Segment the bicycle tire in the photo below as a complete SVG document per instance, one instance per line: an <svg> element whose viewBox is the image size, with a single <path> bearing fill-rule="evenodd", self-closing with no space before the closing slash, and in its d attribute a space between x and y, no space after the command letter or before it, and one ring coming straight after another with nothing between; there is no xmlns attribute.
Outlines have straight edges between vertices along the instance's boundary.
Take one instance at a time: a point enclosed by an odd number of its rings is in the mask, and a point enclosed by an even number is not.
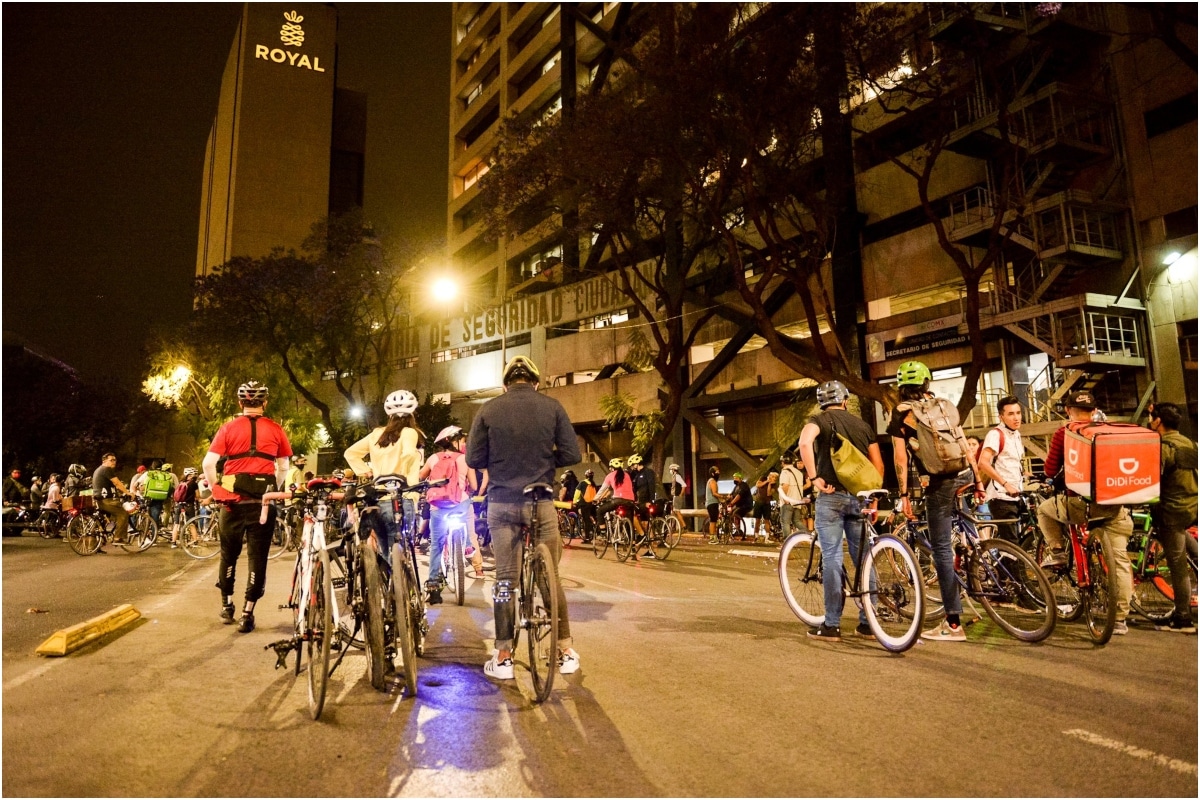
<svg viewBox="0 0 1200 800"><path fill-rule="evenodd" d="M98 520L93 517L77 517L81 521L78 530L78 535L68 541L74 552L82 556L90 556L99 551L104 541L103 533Z"/></svg>
<svg viewBox="0 0 1200 800"><path fill-rule="evenodd" d="M1131 600L1131 608L1152 622L1159 623L1169 620L1174 611L1174 594L1170 572L1161 543L1155 538L1147 536L1144 547L1141 569L1134 572L1134 585Z"/></svg>
<svg viewBox="0 0 1200 800"><path fill-rule="evenodd" d="M791 610L804 624L815 628L824 623L825 614L822 559L821 550L814 537L796 532L786 539L780 552L777 570L778 576L785 601Z"/></svg>
<svg viewBox="0 0 1200 800"><path fill-rule="evenodd" d="M451 541L450 554L452 567L450 572L452 589L455 593L457 605L462 606L465 602L465 561L463 539L465 529L451 532Z"/></svg>
<svg viewBox="0 0 1200 800"><path fill-rule="evenodd" d="M680 543L682 535L682 526L679 521L674 515L670 515L664 521L664 537L667 549L667 556Z"/></svg>
<svg viewBox="0 0 1200 800"><path fill-rule="evenodd" d="M290 538L290 530L282 514L277 513L268 552L268 559L276 559L289 549L287 545Z"/></svg>
<svg viewBox="0 0 1200 800"><path fill-rule="evenodd" d="M40 537L46 539L52 539L56 537L58 530L58 524L59 518L57 512L49 511L44 511L39 517L36 524Z"/></svg>
<svg viewBox="0 0 1200 800"><path fill-rule="evenodd" d="M564 547L569 546L570 541L574 538L574 531L570 516L566 510L558 508L557 515L559 531L562 541Z"/></svg>
<svg viewBox="0 0 1200 800"><path fill-rule="evenodd" d="M619 518L616 523L616 531L613 544L615 554L619 562L625 562L632 554L634 549L633 532L633 527L630 521L624 518Z"/></svg>
<svg viewBox="0 0 1200 800"><path fill-rule="evenodd" d="M333 631L330 599L331 593L331 577L329 568L328 553L319 550L313 569L308 607L306 631L308 656L308 694L310 714L313 720L318 720L322 712L327 690L329 671L329 661Z"/></svg>
<svg viewBox="0 0 1200 800"><path fill-rule="evenodd" d="M415 697L417 693L417 671L415 637L410 610L410 597L409 574L407 569L402 546L398 543L393 546L392 558L393 574L393 596L396 640L398 652L401 658L404 672L404 685L407 696Z"/></svg>
<svg viewBox="0 0 1200 800"><path fill-rule="evenodd" d="M915 545L909 544L910 549L914 554L922 580L925 599L924 612L927 620L936 620L942 618L945 614L945 609L942 597L932 550L927 541L914 533Z"/></svg>
<svg viewBox="0 0 1200 800"><path fill-rule="evenodd" d="M183 548L188 555L196 559L205 560L216 556L219 552L219 518L210 515L206 517L196 515L185 522L182 534L183 538Z"/></svg>
<svg viewBox="0 0 1200 800"><path fill-rule="evenodd" d="M1009 541L992 538L980 542L971 567L979 566L978 571L973 571L971 596L977 596L991 619L1008 633L1021 641L1032 643L1041 641L1050 636L1056 625L1057 613L1052 589L1046 575L1023 549Z"/></svg>
<svg viewBox="0 0 1200 800"><path fill-rule="evenodd" d="M868 623L880 644L890 652L904 652L913 647L920 638L924 620L924 587L921 572L911 548L902 540L892 535L885 535L877 538L864 556L861 576L868 576L874 586L869 585L869 601L862 604Z"/></svg>
<svg viewBox="0 0 1200 800"><path fill-rule="evenodd" d="M558 577L549 547L545 543L537 545L531 564L531 575L525 578L522 592L529 591L528 608L528 630L527 641L530 670L537 704L543 702L550 696L558 666L558 628L560 611L558 597Z"/></svg>
<svg viewBox="0 0 1200 800"><path fill-rule="evenodd" d="M669 557L671 548L666 544L666 522L664 518L655 518L649 521L648 544L649 549L656 559L660 560L664 560Z"/></svg>
<svg viewBox="0 0 1200 800"><path fill-rule="evenodd" d="M363 610L363 626L367 658L367 676L372 686L377 690L386 691L386 656L384 638L383 605L383 589L379 565L375 552L369 547L364 546L359 548L359 563L365 591L365 602Z"/></svg>
<svg viewBox="0 0 1200 800"><path fill-rule="evenodd" d="M609 529L607 523L600 523L595 526L592 541L593 554L598 558L603 558L609 546Z"/></svg>
<svg viewBox="0 0 1200 800"><path fill-rule="evenodd" d="M1089 585L1084 593L1084 618L1090 637L1095 644L1101 646L1109 641L1115 627L1117 609L1114 590L1115 574L1107 567L1110 562L1108 545L1101 537L1093 533L1085 549L1089 579Z"/></svg>
<svg viewBox="0 0 1200 800"><path fill-rule="evenodd" d="M69 518L64 529L63 536L69 546L73 541L78 539L84 527L86 517L83 515L76 515Z"/></svg>
<svg viewBox="0 0 1200 800"><path fill-rule="evenodd" d="M425 639L428 628L425 612L425 596L421 586L417 566L415 545L410 540L408 544L408 558L404 564L407 570L408 596L407 606L413 634L414 647L417 656L423 657L425 650Z"/></svg>
<svg viewBox="0 0 1200 800"><path fill-rule="evenodd" d="M1077 584L1076 571L1072 563L1062 568L1042 570L1050 585L1058 618L1066 622L1075 622L1083 616L1085 610L1082 594ZM1021 540L1021 548L1039 565L1045 560L1046 546L1039 532L1035 530L1026 533ZM1068 541L1068 553L1072 553L1072 547Z"/></svg>
<svg viewBox="0 0 1200 800"><path fill-rule="evenodd" d="M142 511L131 525L131 540L122 548L136 552L142 552L153 546L158 537L158 526L148 512Z"/></svg>

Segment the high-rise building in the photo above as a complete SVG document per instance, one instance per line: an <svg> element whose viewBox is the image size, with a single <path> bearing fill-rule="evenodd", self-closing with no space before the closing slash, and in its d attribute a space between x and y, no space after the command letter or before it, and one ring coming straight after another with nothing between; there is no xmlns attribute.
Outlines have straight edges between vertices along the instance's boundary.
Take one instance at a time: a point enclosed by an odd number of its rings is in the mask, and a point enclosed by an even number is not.
<svg viewBox="0 0 1200 800"><path fill-rule="evenodd" d="M234 256L263 256L276 247L298 248L313 224L330 214L361 205L366 112L366 95L335 88L337 13L331 5L319 4L246 3L222 79L218 105L205 154L196 274L203 275Z"/></svg>

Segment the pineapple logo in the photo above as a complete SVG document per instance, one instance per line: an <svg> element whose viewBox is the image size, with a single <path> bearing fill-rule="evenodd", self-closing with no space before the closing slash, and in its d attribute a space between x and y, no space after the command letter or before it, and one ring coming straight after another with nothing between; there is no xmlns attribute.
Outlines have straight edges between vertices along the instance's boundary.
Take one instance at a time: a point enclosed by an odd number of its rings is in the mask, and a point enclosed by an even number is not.
<svg viewBox="0 0 1200 800"><path fill-rule="evenodd" d="M294 10L284 14L285 22L281 29L280 34L281 41L285 44L300 47L303 45L304 37L304 32L300 24L305 19Z"/></svg>

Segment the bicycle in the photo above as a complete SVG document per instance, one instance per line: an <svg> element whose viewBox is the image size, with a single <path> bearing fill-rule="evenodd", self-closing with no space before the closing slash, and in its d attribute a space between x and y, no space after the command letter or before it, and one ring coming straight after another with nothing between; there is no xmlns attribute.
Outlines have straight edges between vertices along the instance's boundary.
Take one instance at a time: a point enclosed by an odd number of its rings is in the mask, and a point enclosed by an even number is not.
<svg viewBox="0 0 1200 800"><path fill-rule="evenodd" d="M1067 559L1064 565L1047 569L1046 573L1058 612L1069 622L1083 618L1091 639L1097 645L1106 645L1113 633L1117 615L1115 576L1108 568L1111 558L1110 548L1103 537L1093 534L1093 527L1103 524L1104 520L1094 520L1085 524L1067 523ZM1039 528L1028 542L1023 542L1023 549L1031 553L1038 564L1044 561L1047 549ZM1065 503L1066 497L1061 495L1056 499Z"/></svg>
<svg viewBox="0 0 1200 800"><path fill-rule="evenodd" d="M68 512L54 508L43 508L35 524L41 538L48 539L60 538L69 520Z"/></svg>
<svg viewBox="0 0 1200 800"><path fill-rule="evenodd" d="M649 534L652 552L657 559L664 560L668 558L675 547L681 539L682 533L682 528L677 517L673 513L672 501L668 498L654 501L648 504L647 509L650 517L649 524Z"/></svg>
<svg viewBox="0 0 1200 800"><path fill-rule="evenodd" d="M1133 580L1133 594L1130 601L1132 609L1152 622L1161 623L1169 620L1174 612L1174 590L1170 570L1162 544L1155 536L1149 511L1134 511L1132 515L1134 523L1134 531L1129 541L1128 549L1131 561ZM1187 540L1191 546L1185 550L1193 593L1189 603L1196 606L1197 566L1194 532Z"/></svg>
<svg viewBox="0 0 1200 800"><path fill-rule="evenodd" d="M442 562L444 572L442 578L443 585L448 586L455 595L457 605L462 606L465 601L465 586L466 570L465 543L467 536L467 513L462 511L449 514L446 519L447 533L443 547Z"/></svg>
<svg viewBox="0 0 1200 800"><path fill-rule="evenodd" d="M594 534L592 544L594 556L602 559L611 543L616 550L617 545L632 540L634 534L632 522L629 518L629 505L619 504L605 513L603 523L598 525Z"/></svg>
<svg viewBox="0 0 1200 800"><path fill-rule="evenodd" d="M852 579L842 570L842 592L864 611L873 634L883 647L892 652L904 652L913 646L920 637L925 615L924 587L914 553L904 541L892 534L879 534L873 524L877 513L871 505L889 496L885 490L861 491L857 496L864 513L857 559L852 559L854 574ZM791 535L782 546L778 563L778 576L785 600L792 611L805 624L815 628L825 622L822 552L812 533L798 532Z"/></svg>
<svg viewBox="0 0 1200 800"><path fill-rule="evenodd" d="M181 534L181 545L189 556L201 560L206 560L215 556L220 552L220 514L202 507L201 511L184 522Z"/></svg>
<svg viewBox="0 0 1200 800"><path fill-rule="evenodd" d="M109 513L101 509L96 504L84 509L80 508L67 525L67 542L74 552L82 556L92 555L100 551L103 547L116 539L115 522ZM142 552L153 544L153 537L147 532L141 532L130 529L126 531L125 540L116 543L127 552ZM126 501L126 511L132 505L134 501Z"/></svg>
<svg viewBox="0 0 1200 800"><path fill-rule="evenodd" d="M723 544L731 544L735 536L744 538L745 535L741 516L731 509L724 503L719 504L716 541L710 543Z"/></svg>
<svg viewBox="0 0 1200 800"><path fill-rule="evenodd" d="M582 521L572 502L554 501L556 509L560 533L564 547L568 546L573 539L583 540Z"/></svg>
<svg viewBox="0 0 1200 800"><path fill-rule="evenodd" d="M552 487L546 483L534 483L524 487L523 492L531 504L530 523L522 525L520 539L522 550L521 565L517 580L519 620L513 629L513 652L518 648L521 630L527 631L528 663L537 704L543 702L550 696L558 663L559 579L550 548L544 543L535 543L534 537L539 525L539 505L552 497Z"/></svg>
<svg viewBox="0 0 1200 800"><path fill-rule="evenodd" d="M149 500L143 497L134 496L126 505L128 510L129 503L135 504L136 508L131 511L129 520L130 534L127 545L121 545L123 549L141 552L154 545L158 537L159 527L149 510Z"/></svg>
<svg viewBox="0 0 1200 800"><path fill-rule="evenodd" d="M972 601L978 599L988 617L1006 632L1021 641L1032 643L1046 639L1056 627L1057 611L1050 581L1034 559L1017 545L994 535L995 528L992 520L982 520L966 508L974 485L959 488L951 525L955 576L959 591L975 613L975 622L981 618ZM894 530L905 539L918 559L927 595L927 614L936 620L945 613L926 521L904 520Z"/></svg>

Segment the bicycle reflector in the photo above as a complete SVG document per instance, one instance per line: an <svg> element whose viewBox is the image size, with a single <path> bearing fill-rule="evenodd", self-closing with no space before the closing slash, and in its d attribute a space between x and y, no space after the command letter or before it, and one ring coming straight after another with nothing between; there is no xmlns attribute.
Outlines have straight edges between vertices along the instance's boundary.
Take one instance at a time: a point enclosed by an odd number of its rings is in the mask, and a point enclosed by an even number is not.
<svg viewBox="0 0 1200 800"><path fill-rule="evenodd" d="M653 503L649 503L647 507L649 514L653 515L657 513L657 506Z"/></svg>

